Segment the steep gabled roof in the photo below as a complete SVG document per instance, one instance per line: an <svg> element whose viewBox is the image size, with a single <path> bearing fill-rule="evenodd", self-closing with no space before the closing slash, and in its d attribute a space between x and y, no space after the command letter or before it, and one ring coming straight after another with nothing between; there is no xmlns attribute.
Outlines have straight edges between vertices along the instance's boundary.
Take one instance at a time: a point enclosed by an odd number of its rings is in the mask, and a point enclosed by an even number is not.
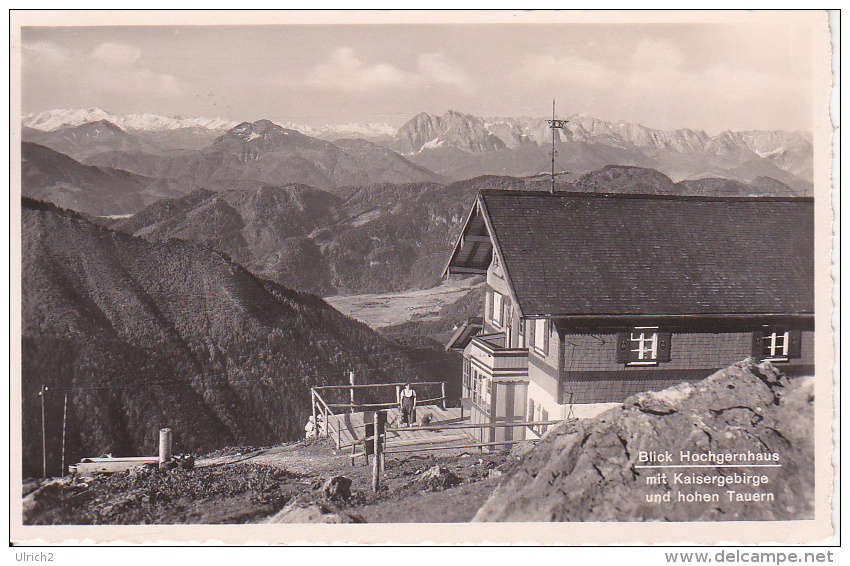
<svg viewBox="0 0 850 566"><path fill-rule="evenodd" d="M814 206L811 198L728 198L572 193L551 194L535 191L480 190L480 206L523 316L674 315L804 315L814 313Z"/></svg>

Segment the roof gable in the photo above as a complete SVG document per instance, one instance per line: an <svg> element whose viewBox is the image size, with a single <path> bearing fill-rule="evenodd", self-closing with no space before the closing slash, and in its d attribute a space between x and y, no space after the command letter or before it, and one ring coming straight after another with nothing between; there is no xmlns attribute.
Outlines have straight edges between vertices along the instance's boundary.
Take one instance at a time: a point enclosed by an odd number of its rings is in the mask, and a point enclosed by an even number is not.
<svg viewBox="0 0 850 566"><path fill-rule="evenodd" d="M814 312L813 199L671 197L667 196L548 193L530 191L481 190L479 195L489 228L523 316L641 315L808 314Z"/></svg>

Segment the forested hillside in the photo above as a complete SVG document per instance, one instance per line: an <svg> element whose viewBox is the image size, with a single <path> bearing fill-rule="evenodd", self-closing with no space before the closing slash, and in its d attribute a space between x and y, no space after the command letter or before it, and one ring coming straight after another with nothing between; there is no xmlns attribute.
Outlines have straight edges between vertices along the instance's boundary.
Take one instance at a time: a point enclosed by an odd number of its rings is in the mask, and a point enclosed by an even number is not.
<svg viewBox="0 0 850 566"><path fill-rule="evenodd" d="M156 454L157 429L168 426L175 430L175 451L205 451L228 445L265 445L300 437L309 411L309 386L347 382L350 369L364 382L430 379L429 364L413 364L404 352L363 325L344 316L313 295L299 293L255 277L224 254L176 239L159 244L98 227L77 214L25 198L22 204L22 299L23 474L41 473L41 416L38 391L42 383L48 387L45 397L48 474L59 472L64 393L68 395L66 462L110 451L114 456Z"/></svg>
<svg viewBox="0 0 850 566"><path fill-rule="evenodd" d="M225 252L254 273L292 288L322 295L386 292L433 286L439 280L448 255L478 188L526 188L525 180L506 177L482 177L445 186L434 183L383 184L339 189L340 196L302 185L248 187L219 192L199 190L184 197L161 201L116 224L115 229L158 242L178 238L204 244Z"/></svg>

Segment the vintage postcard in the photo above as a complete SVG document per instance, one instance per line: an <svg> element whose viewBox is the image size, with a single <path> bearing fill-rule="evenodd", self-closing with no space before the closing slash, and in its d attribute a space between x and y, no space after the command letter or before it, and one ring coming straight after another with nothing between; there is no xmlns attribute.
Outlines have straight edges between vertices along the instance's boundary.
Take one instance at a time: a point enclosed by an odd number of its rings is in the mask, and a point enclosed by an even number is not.
<svg viewBox="0 0 850 566"><path fill-rule="evenodd" d="M12 11L11 16L11 207L12 279L10 543L21 544L222 542L245 543L826 544L834 540L835 449L833 253L833 52L829 12L813 11L323 11Z"/></svg>

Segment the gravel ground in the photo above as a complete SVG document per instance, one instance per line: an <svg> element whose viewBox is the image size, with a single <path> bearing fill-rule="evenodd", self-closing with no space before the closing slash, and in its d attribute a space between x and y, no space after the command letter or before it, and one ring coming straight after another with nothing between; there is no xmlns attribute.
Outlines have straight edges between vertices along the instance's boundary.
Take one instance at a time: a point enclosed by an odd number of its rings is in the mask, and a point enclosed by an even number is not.
<svg viewBox="0 0 850 566"><path fill-rule="evenodd" d="M297 498L316 501L359 516L368 522L462 522L469 521L518 458L509 454L482 454L460 450L407 455L388 458L380 492L371 491L372 466L364 463L362 458L352 466L348 453L336 451L324 442L301 442L271 447L240 447L223 450L198 458L195 469L163 472L156 469L140 469L88 478L58 478L26 481L23 487L24 524L42 525L81 524L215 524L263 522ZM321 488L326 479L340 475L351 479L350 497L328 501ZM424 481L421 476L430 470L432 477Z"/></svg>

